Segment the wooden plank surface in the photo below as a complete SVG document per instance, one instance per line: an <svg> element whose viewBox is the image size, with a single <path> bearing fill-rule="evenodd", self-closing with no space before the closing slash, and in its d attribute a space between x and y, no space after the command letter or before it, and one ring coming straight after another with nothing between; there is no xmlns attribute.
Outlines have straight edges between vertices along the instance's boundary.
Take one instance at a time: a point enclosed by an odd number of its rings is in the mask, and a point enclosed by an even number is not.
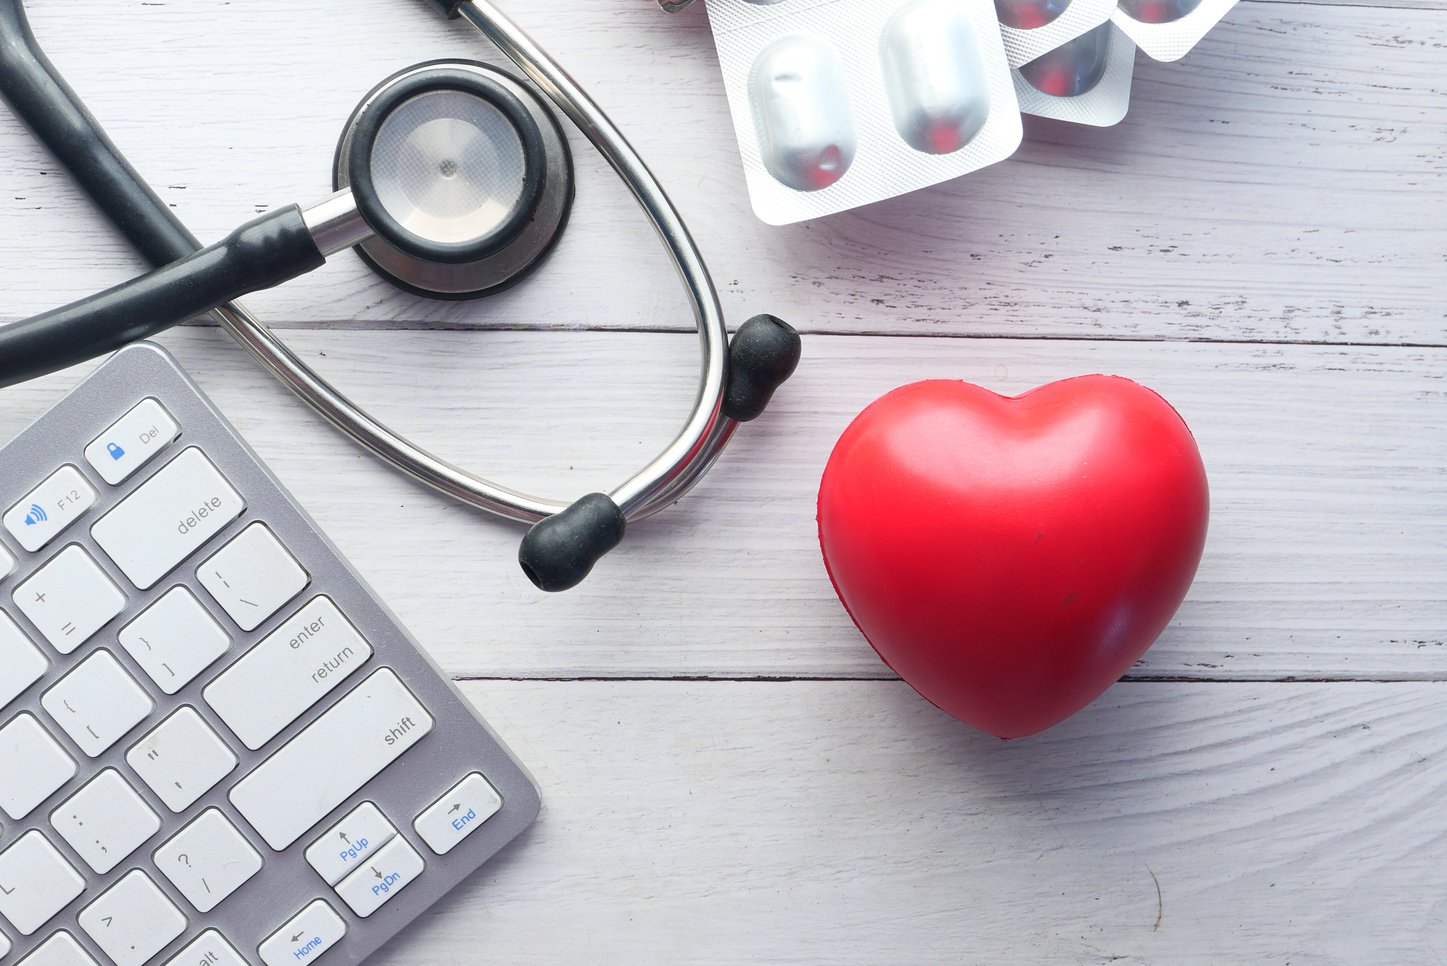
<svg viewBox="0 0 1447 966"><path fill-rule="evenodd" d="M1171 398L1197 434L1213 484L1213 525L1198 582L1176 622L1134 673L1209 678L1441 678L1447 669L1447 350L1103 342L813 337L800 372L762 421L744 430L709 479L681 505L641 524L585 585L566 595L540 597L518 570L514 556L522 528L475 514L401 479L326 428L217 333L189 329L164 340L447 669L460 676L886 675L833 596L817 550L813 511L819 475L833 443L857 411L895 385L925 377L963 378L1012 394L1063 376L1096 371L1127 374ZM465 466L485 467L499 481L568 499L618 482L662 448L681 423L695 375L696 340L683 334L560 333L291 333L301 352L379 412ZM49 403L66 380L57 379L0 392L0 438L19 430ZM459 590L483 595L481 607L456 607ZM429 392L418 397L415 372L428 372Z"/></svg>
<svg viewBox="0 0 1447 966"><path fill-rule="evenodd" d="M1437 963L1447 958L1442 750L1447 693L1447 167L1446 10L1440 0L1244 1L1183 64L1140 63L1132 116L1111 131L1032 121L1017 159L947 186L818 223L775 231L751 218L704 12L663 16L646 0L513 0L506 5L595 93L652 163L700 239L733 320L773 310L810 332L801 373L686 502L643 524L578 592L543 597L516 570L518 528L464 509L401 478L334 434L210 327L170 332L165 342L536 774L546 809L537 828L383 954L381 963L465 964ZM1132 674L1079 716L1038 738L1004 744L951 721L890 676L834 600L816 550L812 501L829 448L856 412L894 385L932 376L965 378L1007 393L1086 371L1120 372L1164 393L1197 432L1212 480L1214 521L1200 577L1175 622ZM309 360L401 428L506 482L569 496L616 481L668 441L693 390L695 347L672 276L621 187L580 150L580 202L568 236L535 282L481 306L441 306L394 295L349 258L254 301ZM82 14L54 0L29 0L33 22L53 56L163 196L207 240L269 206L321 197L338 128L361 94L389 71L434 56L486 57L486 47L415 0L334 3L96 0ZM7 113L0 111L0 323L126 278L137 262ZM79 370L0 392L0 441L18 432L81 376Z"/></svg>
<svg viewBox="0 0 1447 966"><path fill-rule="evenodd" d="M1439 962L1447 948L1442 916L1447 780L1440 752L1447 735L1447 691L1442 684L1249 685L1121 684L1076 719L1037 739L1009 743L970 732L899 685L883 683L504 683L466 684L465 690L535 768L546 806L536 828L381 958L387 963L444 966L466 951L475 961L565 964L1131 964L1341 964Z"/></svg>
<svg viewBox="0 0 1447 966"><path fill-rule="evenodd" d="M602 43L596 0L534 0L517 14L595 93L656 169L702 242L735 322L764 309L789 317L810 331L1438 344L1443 334L1442 252L1447 249L1447 104L1440 72L1447 11L1246 2L1182 64L1140 63L1131 117L1109 131L1034 121L1018 158L948 185L823 222L778 231L749 217L717 64L701 15L667 16L633 0L611 0ZM483 56L487 49L463 27L425 16L420 0L355 0L340 19L333 4L185 3L100 0L77 20L59 3L33 3L36 29L119 142L201 237L213 240L257 210L325 195L335 137L360 95L389 71L432 56ZM272 321L677 328L691 324L670 272L624 191L584 148L580 153L580 204L566 239L537 281L482 305L448 305L395 297L349 256L319 275L256 299ZM0 142L9 146L0 191L0 237L27 238L25 258L6 265L5 320L39 310L123 278L136 263L7 116L0 116ZM279 112L268 101L275 90L304 91Z"/></svg>

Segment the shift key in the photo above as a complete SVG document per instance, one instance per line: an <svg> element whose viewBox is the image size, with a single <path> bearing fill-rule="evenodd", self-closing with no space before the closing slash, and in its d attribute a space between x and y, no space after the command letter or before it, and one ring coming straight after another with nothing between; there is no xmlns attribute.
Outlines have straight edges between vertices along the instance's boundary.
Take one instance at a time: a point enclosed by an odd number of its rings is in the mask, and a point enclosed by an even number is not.
<svg viewBox="0 0 1447 966"><path fill-rule="evenodd" d="M329 598L320 595L310 601L204 689L204 699L249 749L258 750L370 659L374 650Z"/></svg>
<svg viewBox="0 0 1447 966"><path fill-rule="evenodd" d="M231 789L230 802L274 850L283 851L433 730L434 720L391 669L376 671Z"/></svg>
<svg viewBox="0 0 1447 966"><path fill-rule="evenodd" d="M245 501L200 450L193 447L180 454L94 525L91 531L96 541L138 589L147 590L244 512Z"/></svg>

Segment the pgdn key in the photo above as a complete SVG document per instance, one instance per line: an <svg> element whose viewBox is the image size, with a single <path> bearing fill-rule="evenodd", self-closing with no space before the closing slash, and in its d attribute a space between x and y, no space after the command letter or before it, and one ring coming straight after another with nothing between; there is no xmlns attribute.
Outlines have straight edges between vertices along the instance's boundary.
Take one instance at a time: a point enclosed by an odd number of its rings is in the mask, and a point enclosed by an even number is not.
<svg viewBox="0 0 1447 966"><path fill-rule="evenodd" d="M353 873L336 886L336 891L358 917L366 918L422 874L425 865L419 853L411 847L405 839L399 837L377 852L371 861Z"/></svg>

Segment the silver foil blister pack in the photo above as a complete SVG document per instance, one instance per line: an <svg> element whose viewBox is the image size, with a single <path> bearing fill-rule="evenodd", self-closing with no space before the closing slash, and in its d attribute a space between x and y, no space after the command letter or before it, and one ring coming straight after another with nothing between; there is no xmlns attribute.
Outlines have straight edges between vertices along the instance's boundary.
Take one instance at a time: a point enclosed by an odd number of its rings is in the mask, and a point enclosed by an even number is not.
<svg viewBox="0 0 1447 966"><path fill-rule="evenodd" d="M1136 52L1135 44L1122 32L1109 21L1015 69L1014 74L1016 92L1022 113L1100 127L1112 126L1124 119L1129 107Z"/></svg>
<svg viewBox="0 0 1447 966"><path fill-rule="evenodd" d="M835 213L949 180L1010 157L1023 138L1019 110L992 0L709 0L708 5L754 210L766 223L783 225Z"/></svg>
<svg viewBox="0 0 1447 966"><path fill-rule="evenodd" d="M1108 22L1116 8L1117 0L994 0L1009 65L1016 68Z"/></svg>
<svg viewBox="0 0 1447 966"><path fill-rule="evenodd" d="M1235 6L1238 0L1120 0L1111 20L1147 55L1158 61L1175 61L1183 57Z"/></svg>

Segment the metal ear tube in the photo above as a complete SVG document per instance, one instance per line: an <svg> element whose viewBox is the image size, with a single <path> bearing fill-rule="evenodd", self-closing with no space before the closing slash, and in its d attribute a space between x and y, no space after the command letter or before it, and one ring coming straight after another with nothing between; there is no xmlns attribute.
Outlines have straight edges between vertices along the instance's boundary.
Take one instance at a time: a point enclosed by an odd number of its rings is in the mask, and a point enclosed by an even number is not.
<svg viewBox="0 0 1447 966"><path fill-rule="evenodd" d="M731 371L732 353L716 290L684 222L646 165L601 109L564 70L488 0L431 0L448 18L464 18L482 32L567 114L620 176L655 227L692 301L701 344L702 374L693 416L668 448L639 473L604 496L618 512L614 515L591 494L574 503L567 514L539 521L524 539L519 558L525 572L542 590L564 590L582 580L600 557L616 546L627 523L652 515L681 498L715 462L740 422L725 404L732 384L739 406L735 411L743 417L755 406L760 413L773 392L796 369L801 350L797 332L780 321L741 328L734 342L739 345L737 376Z"/></svg>
<svg viewBox="0 0 1447 966"><path fill-rule="evenodd" d="M494 68L473 62L437 61L395 73L367 95L346 126L333 164L334 194L308 207L286 206L204 250L112 144L36 43L19 0L0 0L0 93L155 269L151 273L58 310L0 328L0 386L100 355L206 311L283 384L349 437L416 480L478 509L532 525L518 557L527 576L546 591L573 587L622 538L628 524L658 512L683 497L714 464L740 422L756 417L799 363L798 333L772 316L750 320L730 342L717 294L695 243L658 182L606 115L558 65L488 1L429 0L449 17L463 17L497 45L584 134L624 182L655 229L689 297L700 339L701 375L691 414L677 436L656 458L606 494L591 494L573 503L524 494L453 465L390 429L305 365L267 326L231 299L313 270L329 255L354 247L375 272L407 291L435 298L472 298L514 284L542 263L566 225L574 194L568 142L541 96Z"/></svg>
<svg viewBox="0 0 1447 966"><path fill-rule="evenodd" d="M520 546L519 561L526 575L541 589L548 591L568 590L582 581L601 557L622 542L628 520L616 503L607 494L595 493L583 497L568 508L533 525ZM730 371L724 399L724 412L730 424L751 421L761 415L777 388L793 374L801 357L801 341L795 329L773 316L759 315L742 325L730 343Z"/></svg>

